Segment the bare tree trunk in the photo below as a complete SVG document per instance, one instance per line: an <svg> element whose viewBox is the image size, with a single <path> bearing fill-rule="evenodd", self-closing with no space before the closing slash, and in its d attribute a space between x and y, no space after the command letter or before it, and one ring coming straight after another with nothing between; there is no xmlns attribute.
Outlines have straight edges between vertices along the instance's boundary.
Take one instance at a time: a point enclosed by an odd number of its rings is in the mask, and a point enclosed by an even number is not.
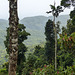
<svg viewBox="0 0 75 75"><path fill-rule="evenodd" d="M10 13L9 17L10 15L9 20L9 36L10 34L9 41L9 75L16 75L17 59L18 53L18 20L17 7L17 0L9 0L9 13Z"/></svg>
<svg viewBox="0 0 75 75"><path fill-rule="evenodd" d="M57 29L55 23L55 17L54 15L53 27L54 27L55 39L55 71L57 68Z"/></svg>
<svg viewBox="0 0 75 75"><path fill-rule="evenodd" d="M57 68L57 29L55 25L55 71Z"/></svg>

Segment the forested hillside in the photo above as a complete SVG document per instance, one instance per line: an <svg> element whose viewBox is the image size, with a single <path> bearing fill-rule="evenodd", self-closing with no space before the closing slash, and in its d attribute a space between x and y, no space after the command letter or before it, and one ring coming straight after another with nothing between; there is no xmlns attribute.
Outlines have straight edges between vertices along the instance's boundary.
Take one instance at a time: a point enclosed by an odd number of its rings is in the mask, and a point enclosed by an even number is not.
<svg viewBox="0 0 75 75"><path fill-rule="evenodd" d="M24 43L24 45L25 43L27 47L31 47L29 49L31 48L30 52L31 51L32 52L33 51L33 47L41 43L42 44L44 44L45 40L45 34L44 36L46 22L47 22L50 17L52 20L52 16L48 17L42 16L35 16L34 17L30 17L22 18L24 19L20 20L20 23L25 25L26 27L26 31L30 33L31 34L28 38ZM5 38L6 34L6 30L8 26L8 21L6 20L0 19L0 59L1 65L2 63L5 58L4 58L6 53L4 43ZM59 16L56 20L56 21L60 21L61 22L60 27L62 26L66 26L66 23L69 18L69 16L67 15L63 15Z"/></svg>
<svg viewBox="0 0 75 75"><path fill-rule="evenodd" d="M1 10L0 15L1 19L0 17L0 75L75 75L75 0L53 0L55 1L48 0L33 0L29 1L23 0L25 1L19 0L10 0L6 1L2 0L0 2L1 3L0 10ZM46 15L49 14L49 16ZM68 15L63 15L66 14ZM49 9L48 7L49 5ZM69 7L69 11L68 9ZM39 16L36 16L37 15ZM6 20L7 19L9 20Z"/></svg>
<svg viewBox="0 0 75 75"><path fill-rule="evenodd" d="M33 17L22 18L24 19L20 20L20 23L25 25L26 27L26 29L29 33L30 31L31 37L30 35L27 41L26 40L26 45L32 45L37 44L44 41L45 39L44 33L44 29L45 25L49 18L52 19L52 16L48 17L42 16L35 16ZM0 36L1 34L0 41L1 43L0 44L2 44L3 46L3 43L2 43L4 39L4 37L6 34L6 32L5 31L8 26L8 22L9 21L5 20L0 19ZM60 27L62 26L66 26L66 22L69 18L69 16L67 15L63 15L59 16L56 20L56 21L60 21L61 22ZM33 40L34 38L34 42ZM35 42L36 42L36 43L35 44ZM0 46L1 46L2 45L0 45Z"/></svg>
<svg viewBox="0 0 75 75"><path fill-rule="evenodd" d="M8 21L6 20L0 19L0 65L4 63L6 61L5 54L6 56L6 51L4 46L4 42L6 33L6 27L8 27Z"/></svg>

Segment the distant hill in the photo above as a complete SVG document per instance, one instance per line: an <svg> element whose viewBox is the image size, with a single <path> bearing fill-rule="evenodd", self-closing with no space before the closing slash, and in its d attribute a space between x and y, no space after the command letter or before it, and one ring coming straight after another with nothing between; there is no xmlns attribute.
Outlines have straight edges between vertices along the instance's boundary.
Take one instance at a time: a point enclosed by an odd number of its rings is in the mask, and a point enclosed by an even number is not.
<svg viewBox="0 0 75 75"><path fill-rule="evenodd" d="M25 43L28 45L39 44L41 42L45 41L45 35L44 34L45 30L44 32L46 23L48 20L49 19L53 20L52 16L48 17L42 16L35 16L34 17L30 17L22 18L24 19L20 20L20 23L24 24L26 26L26 30L32 35L30 37L29 35L28 41L27 39ZM57 19L56 17L56 22L59 21L61 22L60 29L62 26L66 26L67 21L69 18L69 16L67 15L63 15L59 16Z"/></svg>
<svg viewBox="0 0 75 75"><path fill-rule="evenodd" d="M48 17L44 16L36 16L32 17L28 17L24 18L21 20L20 19L20 23L25 25L26 27L26 31L30 33L32 35L28 37L28 39L24 42L28 47L32 46L31 47L38 44L45 42L45 37L44 32L46 31L44 31L46 23L48 20L48 19L52 19L52 16ZM5 50L4 43L3 43L5 39L6 33L6 27L10 26L8 25L8 21L6 20L0 19L0 59L5 59L4 57L6 53ZM61 26L59 27L66 26L66 23L69 18L69 16L67 15L63 15L59 16L56 20L56 21L60 21L61 22ZM0 61L1 63L1 60Z"/></svg>
<svg viewBox="0 0 75 75"><path fill-rule="evenodd" d="M6 27L8 27L8 21L3 19L0 19L0 50L2 46L2 48L4 48L3 44L5 44L3 42L5 38L4 38L6 34Z"/></svg>
<svg viewBox="0 0 75 75"><path fill-rule="evenodd" d="M45 41L45 38L44 31L46 23L48 20L49 19L53 20L51 19L53 19L52 16L48 17L44 16L36 16L32 17L28 17L24 18L21 20L20 19L20 23L25 25L26 27L26 31L30 33L32 35L30 36L29 36L27 40L25 42L28 47L30 44L30 46L35 44L39 44L41 42ZM5 38L6 32L6 27L10 26L8 25L8 21L3 19L0 19L0 45L1 47L1 44L4 49L3 42ZM56 17L56 21L60 21L61 23L60 27L65 26L66 26L67 21L69 18L69 16L67 15L63 15L59 16L57 19Z"/></svg>
<svg viewBox="0 0 75 75"><path fill-rule="evenodd" d="M32 17L28 17L24 18L21 20L20 19L20 23L25 25L26 27L26 31L30 33L32 35L27 38L29 39L25 41L26 45L30 45L39 44L41 42L45 41L45 38L44 31L46 23L48 20L49 19L53 19L52 16L48 17L44 16L36 16ZM3 41L4 41L6 33L6 27L8 27L8 21L6 20L0 19L0 46L3 45ZM65 26L66 26L67 21L69 18L69 16L67 15L63 15L59 16L57 19L56 17L56 21L60 21L61 23L60 27ZM3 47L4 47L5 46L3 46Z"/></svg>

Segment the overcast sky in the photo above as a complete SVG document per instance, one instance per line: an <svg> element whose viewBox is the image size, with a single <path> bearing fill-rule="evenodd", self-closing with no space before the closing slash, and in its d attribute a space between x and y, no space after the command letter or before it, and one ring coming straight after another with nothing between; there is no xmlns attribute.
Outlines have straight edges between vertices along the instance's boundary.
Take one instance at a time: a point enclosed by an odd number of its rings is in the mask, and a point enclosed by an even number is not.
<svg viewBox="0 0 75 75"><path fill-rule="evenodd" d="M48 16L52 14L47 15L49 14L45 14L47 13L45 12L50 10L50 6L48 5L53 4L54 4L54 0L22 0L18 0L18 14L20 19L25 18L23 17L28 17L41 15ZM9 4L8 0L0 0L0 19L8 19L9 17ZM69 14L72 9L71 7L71 9L67 9L62 13L61 14L61 15L65 14ZM55 0L56 1L56 5L60 5L60 1L62 0Z"/></svg>

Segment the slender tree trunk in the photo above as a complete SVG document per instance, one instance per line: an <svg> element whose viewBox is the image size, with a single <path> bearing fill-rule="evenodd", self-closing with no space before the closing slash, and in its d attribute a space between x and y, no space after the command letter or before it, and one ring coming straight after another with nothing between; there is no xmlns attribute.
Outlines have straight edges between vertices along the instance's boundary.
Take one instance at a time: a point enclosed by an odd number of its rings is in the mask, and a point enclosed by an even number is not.
<svg viewBox="0 0 75 75"><path fill-rule="evenodd" d="M57 68L57 55L56 57L57 53L57 29L55 23L55 17L54 15L53 27L54 27L55 39L55 71Z"/></svg>
<svg viewBox="0 0 75 75"><path fill-rule="evenodd" d="M55 25L55 71L57 68L57 29Z"/></svg>
<svg viewBox="0 0 75 75"><path fill-rule="evenodd" d="M18 20L17 7L17 0L9 0L9 13L10 13L9 17L10 15L9 20L9 36L10 34L9 41L9 75L16 75L17 59L18 53Z"/></svg>

